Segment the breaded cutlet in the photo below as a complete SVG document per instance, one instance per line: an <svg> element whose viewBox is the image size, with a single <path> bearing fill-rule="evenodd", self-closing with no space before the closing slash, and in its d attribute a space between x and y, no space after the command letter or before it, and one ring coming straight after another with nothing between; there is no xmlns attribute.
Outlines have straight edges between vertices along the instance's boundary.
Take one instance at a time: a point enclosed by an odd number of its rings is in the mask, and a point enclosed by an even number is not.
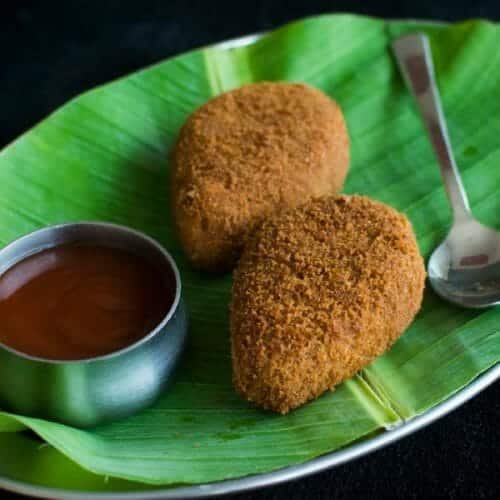
<svg viewBox="0 0 500 500"><path fill-rule="evenodd" d="M260 222L275 213L301 204L314 197L337 192L341 187L347 173L349 161L349 141L345 122L339 106L329 97L317 89L298 83L268 83L250 84L222 94L203 105L189 117L182 128L173 153L172 190L172 207L180 239L188 258L195 267L211 271L222 271L232 269L248 237Z"/></svg>
<svg viewBox="0 0 500 500"><path fill-rule="evenodd" d="M362 196L336 196L320 198L264 222L249 241L235 270L230 318L234 385L245 398L261 407L284 413L320 395L354 374L388 349L410 324L421 305L425 278L425 269L411 225L406 217L389 206Z"/></svg>

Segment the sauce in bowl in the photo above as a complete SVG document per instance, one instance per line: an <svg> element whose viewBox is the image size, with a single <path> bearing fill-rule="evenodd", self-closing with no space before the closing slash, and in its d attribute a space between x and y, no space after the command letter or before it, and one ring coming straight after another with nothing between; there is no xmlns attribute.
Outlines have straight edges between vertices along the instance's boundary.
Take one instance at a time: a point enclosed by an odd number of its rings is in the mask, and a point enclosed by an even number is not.
<svg viewBox="0 0 500 500"><path fill-rule="evenodd" d="M145 258L124 250L92 245L66 244L41 251L18 262L0 276L0 342L18 351L32 356L53 360L76 360L87 359L115 352L134 343L152 331L165 317L173 303L175 295L175 275L159 269Z"/></svg>

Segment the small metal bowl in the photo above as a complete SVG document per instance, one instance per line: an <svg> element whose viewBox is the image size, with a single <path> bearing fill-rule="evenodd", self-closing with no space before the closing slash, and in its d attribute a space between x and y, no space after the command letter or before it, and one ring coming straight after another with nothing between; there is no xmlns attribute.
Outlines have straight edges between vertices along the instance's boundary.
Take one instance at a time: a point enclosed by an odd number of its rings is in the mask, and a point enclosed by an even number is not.
<svg viewBox="0 0 500 500"><path fill-rule="evenodd" d="M179 272L173 258L157 242L145 235L129 228L112 224L96 222L81 222L48 227L29 234L11 243L0 251L0 276L19 261L42 250L63 244L74 243L90 244L126 250L138 254L157 264L158 268L174 274L176 285L174 301L158 326L137 342L121 350L102 356L76 361L50 360L27 355L0 343L0 409L30 416L44 418L79 427L90 427L130 415L153 403L165 387L183 350L187 334L187 316L181 297L181 284Z"/></svg>

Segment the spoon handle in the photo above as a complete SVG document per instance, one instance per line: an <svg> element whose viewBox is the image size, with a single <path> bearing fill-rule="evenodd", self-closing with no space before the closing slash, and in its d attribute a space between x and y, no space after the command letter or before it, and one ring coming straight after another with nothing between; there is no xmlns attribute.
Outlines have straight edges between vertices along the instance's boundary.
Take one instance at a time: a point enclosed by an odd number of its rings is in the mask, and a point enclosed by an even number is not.
<svg viewBox="0 0 500 500"><path fill-rule="evenodd" d="M453 154L436 82L428 37L424 34L416 33L397 38L392 44L393 51L408 88L413 95L415 99L429 136L439 163L442 176L453 212L455 221L470 217L470 211L467 197L455 161Z"/></svg>

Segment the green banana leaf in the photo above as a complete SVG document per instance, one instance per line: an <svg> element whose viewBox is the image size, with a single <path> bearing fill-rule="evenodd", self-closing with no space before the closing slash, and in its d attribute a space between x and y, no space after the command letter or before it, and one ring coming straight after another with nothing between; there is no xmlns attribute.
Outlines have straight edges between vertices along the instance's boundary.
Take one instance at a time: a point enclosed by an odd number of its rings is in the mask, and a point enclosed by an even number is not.
<svg viewBox="0 0 500 500"><path fill-rule="evenodd" d="M220 92L250 82L262 80L304 81L321 89L339 101L345 113L352 141L352 167L344 191L363 193L390 204L410 216L425 258L445 235L450 224L450 213L434 157L418 116L388 49L391 38L416 28L430 34L437 74L454 147L475 216L491 226L500 226L500 51L500 27L480 20L449 26L428 23L392 22L348 15L331 15L296 22L266 36L250 46L233 49L217 47L201 49L167 61L91 91L68 103L0 153L0 245L36 228L63 221L97 219L127 224L149 233L163 243L179 262L191 323L188 351L171 387L154 407L126 420L92 430L82 430L20 415L0 413L0 450L26 449L26 455L12 475L47 485L60 468L71 470L71 463L63 461L60 452L91 473L112 478L113 488L126 489L129 480L158 485L208 482L267 471L303 462L410 418L441 402L500 360L500 309L477 311L459 309L440 300L428 287L419 317L389 352L335 391L283 417L253 408L236 395L232 389L227 306L230 298L231 275L205 275L190 269L174 236L169 212L168 154L183 120L199 105ZM40 450L21 430L29 428L49 444ZM90 488L102 487L104 481L88 472Z"/></svg>

